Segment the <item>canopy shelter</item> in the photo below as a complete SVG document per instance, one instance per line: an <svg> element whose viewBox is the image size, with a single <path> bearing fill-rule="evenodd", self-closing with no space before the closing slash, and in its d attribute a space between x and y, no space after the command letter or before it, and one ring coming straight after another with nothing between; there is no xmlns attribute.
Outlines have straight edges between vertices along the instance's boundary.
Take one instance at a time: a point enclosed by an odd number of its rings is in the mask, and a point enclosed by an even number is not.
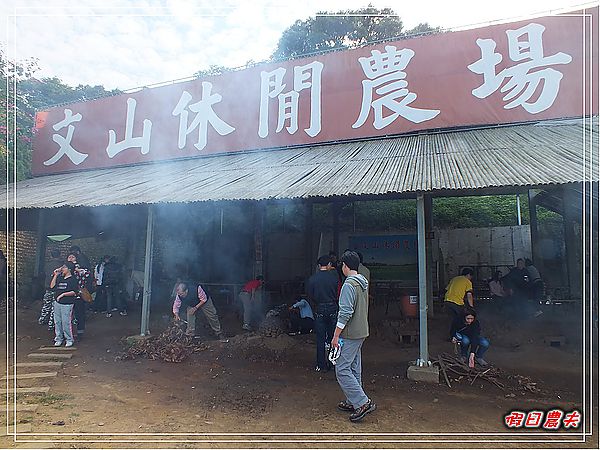
<svg viewBox="0 0 600 450"><path fill-rule="evenodd" d="M8 196L0 198L0 208L55 208L65 206L88 206L199 202L204 201L277 199L414 195L418 193L434 193L442 195L512 191L517 187L547 186L598 180L598 155L590 147L597 148L597 133L592 134L592 128L597 130L598 120L594 118L543 122L436 133L425 133L399 137L265 151L227 154L177 161L45 176L26 180L9 187Z"/></svg>
<svg viewBox="0 0 600 450"><path fill-rule="evenodd" d="M555 120L514 125L415 134L398 137L218 155L185 160L44 176L23 181L9 187L7 196L0 198L1 208L39 209L75 206L81 207L244 200L301 199L355 199L417 197L417 229L419 241L419 273L421 316L421 364L427 363L426 318L427 299L426 278L428 272L424 255L426 219L432 196L500 194L537 188L598 183L598 122L596 118ZM148 322L154 212L149 208L146 233L146 278L141 333L146 331Z"/></svg>

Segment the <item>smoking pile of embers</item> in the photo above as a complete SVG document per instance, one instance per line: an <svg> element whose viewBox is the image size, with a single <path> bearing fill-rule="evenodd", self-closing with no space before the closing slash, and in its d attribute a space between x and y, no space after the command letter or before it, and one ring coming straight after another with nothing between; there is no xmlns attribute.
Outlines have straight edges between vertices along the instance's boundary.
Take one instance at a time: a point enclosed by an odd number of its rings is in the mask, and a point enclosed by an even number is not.
<svg viewBox="0 0 600 450"><path fill-rule="evenodd" d="M528 393L540 394L543 391L538 387L538 383L533 381L531 378L519 375L510 374L500 368L491 366L485 367L477 367L472 368L456 356L443 353L431 363L440 367L440 371L443 380L450 388L452 387L451 380L458 383L465 382L473 385L477 380L487 382L508 393L506 396L515 396L515 392L525 396Z"/></svg>
<svg viewBox="0 0 600 450"><path fill-rule="evenodd" d="M141 357L153 360L161 359L167 362L173 362L177 363L183 361L193 353L203 351L208 348L206 344L195 341L193 337L185 334L185 324L182 322L174 322L169 325L166 330L156 337L152 337L136 342L124 351L119 358L125 360Z"/></svg>

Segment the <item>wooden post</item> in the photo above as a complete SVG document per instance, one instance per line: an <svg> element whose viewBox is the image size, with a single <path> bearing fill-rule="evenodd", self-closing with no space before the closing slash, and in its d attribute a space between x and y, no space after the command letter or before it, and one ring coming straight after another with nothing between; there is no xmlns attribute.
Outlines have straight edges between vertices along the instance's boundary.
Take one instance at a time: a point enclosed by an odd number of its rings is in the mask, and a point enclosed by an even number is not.
<svg viewBox="0 0 600 450"><path fill-rule="evenodd" d="M151 297L152 275L152 267L154 243L154 213L152 205L148 205L147 227L146 234L145 262L144 269L144 289L142 305L141 322L141 328L140 332L141 336L145 336L150 333L149 324Z"/></svg>
<svg viewBox="0 0 600 450"><path fill-rule="evenodd" d="M307 272L307 276L311 276L314 271L315 264L313 254L313 203L309 200L304 201L305 211L305 227L304 231L305 243L305 256Z"/></svg>
<svg viewBox="0 0 600 450"><path fill-rule="evenodd" d="M342 207L341 203L337 202L333 202L331 208L332 219L333 233L333 250L340 258L339 249L339 218L341 211Z"/></svg>

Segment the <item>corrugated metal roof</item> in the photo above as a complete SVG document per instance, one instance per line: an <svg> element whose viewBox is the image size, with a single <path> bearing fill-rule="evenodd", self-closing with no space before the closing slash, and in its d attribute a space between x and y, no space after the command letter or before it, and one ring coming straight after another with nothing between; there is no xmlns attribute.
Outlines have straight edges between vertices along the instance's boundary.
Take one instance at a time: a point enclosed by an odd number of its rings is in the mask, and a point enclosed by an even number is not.
<svg viewBox="0 0 600 450"><path fill-rule="evenodd" d="M407 193L430 191L463 191L508 186L536 186L598 180L598 119L594 118L592 127L582 120L550 121L528 124L397 137L393 138L266 151L218 155L192 159L40 177L17 183L17 208L48 208L66 206L87 206L250 199L251 200ZM584 135L594 137L593 145L585 142ZM10 188L8 206L12 206L13 192ZM6 198L1 198L0 207L7 208Z"/></svg>

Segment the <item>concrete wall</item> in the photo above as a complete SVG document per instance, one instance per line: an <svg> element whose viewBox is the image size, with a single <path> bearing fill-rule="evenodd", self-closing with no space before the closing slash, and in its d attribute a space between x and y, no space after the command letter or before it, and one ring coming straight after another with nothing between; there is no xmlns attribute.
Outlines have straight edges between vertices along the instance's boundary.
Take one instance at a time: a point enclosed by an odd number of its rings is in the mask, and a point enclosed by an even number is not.
<svg viewBox="0 0 600 450"><path fill-rule="evenodd" d="M439 261L445 281L458 274L459 266L514 266L517 258L531 258L531 247L530 230L528 225L521 226L485 228L451 229L440 229L435 231L434 249L438 247L438 252L434 251L434 260Z"/></svg>
<svg viewBox="0 0 600 450"><path fill-rule="evenodd" d="M513 266L517 258L531 257L531 247L529 225L506 227L435 230L435 237L433 243L433 254L434 262L439 265L441 279L446 280L457 274L459 266L464 265L473 266L478 265ZM270 280L286 280L308 276L306 260L308 250L305 246L302 233L276 233L269 235L269 259L267 273ZM327 254L333 247L333 237L331 232L314 233L313 239L312 260L316 260L319 254ZM415 234L415 230L394 230L394 231L375 233L359 233L341 232L339 246L341 253L349 244L349 237L363 234L378 235Z"/></svg>

